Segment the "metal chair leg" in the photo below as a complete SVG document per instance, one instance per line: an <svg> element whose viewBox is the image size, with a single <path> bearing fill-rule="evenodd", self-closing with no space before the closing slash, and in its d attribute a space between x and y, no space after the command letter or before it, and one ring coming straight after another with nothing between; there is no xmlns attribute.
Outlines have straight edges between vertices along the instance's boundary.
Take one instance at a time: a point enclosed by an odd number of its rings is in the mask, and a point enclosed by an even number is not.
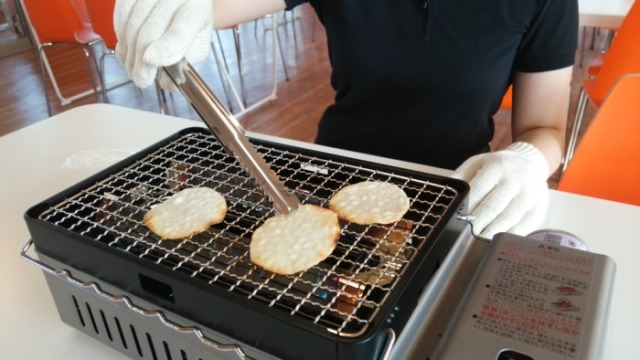
<svg viewBox="0 0 640 360"><path fill-rule="evenodd" d="M241 43L240 36L239 27L233 28L234 40L238 65L239 74L241 91L243 104L245 107L247 106L244 75L242 62Z"/></svg>
<svg viewBox="0 0 640 360"><path fill-rule="evenodd" d="M562 167L562 172L564 173L573 155L575 150L580 129L582 125L584 115L588 101L588 97L583 87L581 89L577 105L575 118L573 123L573 127L570 135L565 156L565 160Z"/></svg>
<svg viewBox="0 0 640 360"><path fill-rule="evenodd" d="M211 42L210 45L216 62L216 66L221 83L222 88L228 105L228 109L231 113L232 111L232 105L231 98L229 95L227 88L227 83L223 74L223 72L221 68L223 65L219 60L217 56L216 55L216 51L215 46L213 42Z"/></svg>
<svg viewBox="0 0 640 360"><path fill-rule="evenodd" d="M43 84L42 82L48 114L50 116L54 115L53 114L48 91L47 86L47 80L44 62L43 58L44 54L44 47L52 45L49 43L45 43L38 47L40 63L42 78Z"/></svg>
<svg viewBox="0 0 640 360"><path fill-rule="evenodd" d="M104 88L104 84L97 84L95 80L92 68L91 69L93 59L93 65L100 73L100 69L98 66L98 62L96 59L95 55L92 51L93 45L103 41L102 40L98 40L86 44L83 46L83 50L87 64L91 80L96 97L96 101L100 102L99 101L99 89L100 87ZM102 82L100 76L98 76L98 82Z"/></svg>
<svg viewBox="0 0 640 360"><path fill-rule="evenodd" d="M107 96L107 87L105 73L105 56L109 54L109 53L110 52L106 51L101 55L100 60L100 65L99 70L100 74L100 78L102 90L103 102L108 103L109 102Z"/></svg>
<svg viewBox="0 0 640 360"><path fill-rule="evenodd" d="M286 81L288 82L289 81L289 77L286 62L286 60L282 46L282 42L281 42L279 33L276 28L276 41L278 42L278 46L282 62Z"/></svg>
<svg viewBox="0 0 640 360"><path fill-rule="evenodd" d="M230 74L228 64L225 53L221 38L220 37L219 33L217 30L215 31L217 39L220 52L222 56L224 68L227 74ZM228 101L229 110L231 111L233 107L231 101L229 97L227 97ZM225 91L225 95L226 93L226 88L223 80L223 87ZM231 78L229 78L228 81L231 82ZM221 64L220 65L218 61L218 66L222 65Z"/></svg>
<svg viewBox="0 0 640 360"><path fill-rule="evenodd" d="M242 63L241 44L240 35L238 26L233 29L233 36L237 59L240 82L240 89L242 100L242 104L245 108L247 104L245 87L244 72ZM221 55L222 55L224 66L227 73L230 73L228 64L224 50L223 44L218 31L215 31ZM229 103L229 107L231 110L231 103Z"/></svg>
<svg viewBox="0 0 640 360"><path fill-rule="evenodd" d="M316 20L314 16L312 23L312 30L311 41L314 42L315 42L316 26Z"/></svg>
<svg viewBox="0 0 640 360"><path fill-rule="evenodd" d="M222 45L222 41L220 37L219 33L217 30L215 31L218 43L223 60L226 71L229 72L229 69L225 53L224 48Z"/></svg>
<svg viewBox="0 0 640 360"><path fill-rule="evenodd" d="M606 38L603 50L603 52L609 51L608 50L616 34L616 31L611 29L608 30L607 38Z"/></svg>
<svg viewBox="0 0 640 360"><path fill-rule="evenodd" d="M289 23L291 23L294 41L295 44L297 44L297 33L295 25L296 18L295 13L295 8L294 10L288 11L284 11L284 22L285 26ZM291 20L287 20L287 13L289 13Z"/></svg>
<svg viewBox="0 0 640 360"><path fill-rule="evenodd" d="M164 91L160 86L158 78L156 76L155 83L155 87L157 100L159 105L160 113L164 115L164 114L168 114L168 112L165 94L164 95Z"/></svg>
<svg viewBox="0 0 640 360"><path fill-rule="evenodd" d="M582 68L583 66L585 54L586 35L586 27L583 27L582 35L581 54L579 63L579 67Z"/></svg>

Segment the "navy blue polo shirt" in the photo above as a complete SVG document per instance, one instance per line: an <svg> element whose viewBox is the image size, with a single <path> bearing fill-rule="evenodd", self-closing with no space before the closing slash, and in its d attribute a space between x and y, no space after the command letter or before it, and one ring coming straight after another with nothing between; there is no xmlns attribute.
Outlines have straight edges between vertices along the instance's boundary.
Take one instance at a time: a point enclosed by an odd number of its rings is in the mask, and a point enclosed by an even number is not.
<svg viewBox="0 0 640 360"><path fill-rule="evenodd" d="M326 30L330 63L332 68L331 83L336 92L335 102L326 109L320 121L316 142L325 145L445 168L454 169L470 156L486 151L494 133L493 116L499 108L502 97L511 83L513 71L540 72L563 68L573 64L577 45L577 0L286 0L288 10L307 1L312 5Z"/></svg>

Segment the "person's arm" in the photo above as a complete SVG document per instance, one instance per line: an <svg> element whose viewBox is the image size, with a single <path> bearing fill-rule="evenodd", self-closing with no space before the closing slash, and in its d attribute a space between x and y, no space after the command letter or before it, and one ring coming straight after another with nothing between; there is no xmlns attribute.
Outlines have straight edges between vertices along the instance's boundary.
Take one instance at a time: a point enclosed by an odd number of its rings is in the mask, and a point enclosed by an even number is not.
<svg viewBox="0 0 640 360"><path fill-rule="evenodd" d="M522 235L525 235L541 222L545 215L548 199L547 177L560 165L563 154L569 91L572 68L568 67L563 69L534 73L519 72L514 75L512 125L513 143L500 151L476 155L464 162L455 172L453 176L469 182L471 188L468 213L474 216L474 231L489 239L497 232L507 231Z"/></svg>
<svg viewBox="0 0 640 360"><path fill-rule="evenodd" d="M213 26L217 29L223 28L260 18L269 14L285 9L285 4L284 0L213 0Z"/></svg>
<svg viewBox="0 0 640 360"><path fill-rule="evenodd" d="M549 176L555 171L561 163L564 151L565 135L572 71L572 67L567 67L562 69L544 72L532 73L517 72L514 77L513 94L512 131L514 143L520 141L532 144L544 155L549 166Z"/></svg>

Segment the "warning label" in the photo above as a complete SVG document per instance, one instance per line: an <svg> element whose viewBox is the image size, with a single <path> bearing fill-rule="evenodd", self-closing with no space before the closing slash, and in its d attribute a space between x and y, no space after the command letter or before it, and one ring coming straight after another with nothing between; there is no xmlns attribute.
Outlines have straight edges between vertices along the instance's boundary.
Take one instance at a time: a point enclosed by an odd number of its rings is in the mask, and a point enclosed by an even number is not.
<svg viewBox="0 0 640 360"><path fill-rule="evenodd" d="M566 357L575 358L576 349L583 324L595 261L589 254L576 251L570 251L557 245L532 242L515 242L505 241L493 256L488 270L481 279L482 289L475 295L472 306L472 314L466 325L478 330L541 348Z"/></svg>

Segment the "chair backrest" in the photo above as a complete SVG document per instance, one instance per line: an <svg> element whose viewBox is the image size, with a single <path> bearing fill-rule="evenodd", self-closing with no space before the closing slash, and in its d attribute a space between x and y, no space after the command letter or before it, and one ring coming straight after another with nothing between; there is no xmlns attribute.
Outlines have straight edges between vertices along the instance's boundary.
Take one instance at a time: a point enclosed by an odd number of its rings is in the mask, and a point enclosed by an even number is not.
<svg viewBox="0 0 640 360"><path fill-rule="evenodd" d="M512 96L513 86L511 85L508 89L503 97L500 107L502 109L512 109Z"/></svg>
<svg viewBox="0 0 640 360"><path fill-rule="evenodd" d="M77 41L73 33L83 28L83 24L69 0L49 0L45 1L39 0L22 0L22 5L27 17L32 33L36 36L40 44L52 42L68 42L73 43Z"/></svg>
<svg viewBox="0 0 640 360"><path fill-rule="evenodd" d="M105 47L112 50L114 49L117 43L117 39L114 28L113 21L113 15L115 7L115 0L84 0L89 14L94 31L103 39Z"/></svg>
<svg viewBox="0 0 640 360"><path fill-rule="evenodd" d="M621 76L628 74L635 74L640 73L640 1L635 1L620 26L608 50L604 61L601 68L598 73L597 77L592 81L588 92L589 96L596 106L600 106L601 103L607 95L611 88Z"/></svg>
<svg viewBox="0 0 640 360"><path fill-rule="evenodd" d="M601 105L591 124L577 148L574 155L565 172L560 179L557 188L558 190L640 206L640 119L640 74L625 75L617 82Z"/></svg>

